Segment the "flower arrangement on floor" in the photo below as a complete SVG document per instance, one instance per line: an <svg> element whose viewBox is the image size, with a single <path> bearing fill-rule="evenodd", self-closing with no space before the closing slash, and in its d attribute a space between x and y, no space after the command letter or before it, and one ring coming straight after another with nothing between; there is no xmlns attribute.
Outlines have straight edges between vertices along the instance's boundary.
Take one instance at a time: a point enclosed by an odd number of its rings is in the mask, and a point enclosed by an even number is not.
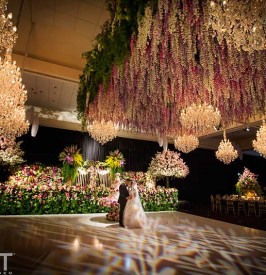
<svg viewBox="0 0 266 275"><path fill-rule="evenodd" d="M110 211L108 207L100 205L100 199L109 195L109 191L105 187L101 186L96 187L87 185L83 186L78 185L72 186L63 183L63 179L61 175L61 169L57 167L48 167L37 164L35 165L25 165L12 176L9 179L6 183L0 183L0 214L7 215L19 215L23 214L27 215L42 214L59 214L94 213L102 213Z"/></svg>
<svg viewBox="0 0 266 275"><path fill-rule="evenodd" d="M74 183L78 174L78 167L82 166L83 162L83 158L81 154L80 153L80 149L77 149L77 145L72 145L65 147L63 151L59 154L59 160L63 162L62 171L62 175L65 183L66 182L71 182L71 184L75 184Z"/></svg>
<svg viewBox="0 0 266 275"><path fill-rule="evenodd" d="M261 187L258 183L257 178L259 176L253 173L247 168L245 166L243 173L241 174L239 174L239 178L237 183L236 184L236 192L240 195L245 195L250 197L253 196L259 196L262 194L262 190Z"/></svg>
<svg viewBox="0 0 266 275"><path fill-rule="evenodd" d="M110 210L107 214L106 216L107 220L114 221L119 221L119 214L120 206L118 202L114 201L110 204Z"/></svg>
<svg viewBox="0 0 266 275"><path fill-rule="evenodd" d="M114 180L115 174L118 173L122 173L124 169L125 160L123 155L118 149L112 152L109 152L109 154L106 158L105 162L108 168L109 167L110 169L110 174L112 179Z"/></svg>
<svg viewBox="0 0 266 275"><path fill-rule="evenodd" d="M60 168L56 167L43 166L40 164L24 165L4 183L0 183L0 214L5 215L14 215L55 214L98 213L108 213L107 216L108 219L117 221L118 217L119 208L117 204L117 197L113 196L116 187L97 186L88 184L84 186L79 185L71 186L64 184ZM145 211L166 211L176 209L178 198L178 191L175 189L166 189L162 187L146 187L144 182L140 179L138 187L141 200ZM129 176L135 179L137 173L142 179L142 172L130 172Z"/></svg>
<svg viewBox="0 0 266 275"><path fill-rule="evenodd" d="M189 173L189 169L188 167L180 156L180 153L168 150L166 150L162 152L158 152L154 158L152 158L152 160L149 166L148 172L150 173L152 177L156 178L167 177L167 187L169 187L169 177L183 178L187 176Z"/></svg>

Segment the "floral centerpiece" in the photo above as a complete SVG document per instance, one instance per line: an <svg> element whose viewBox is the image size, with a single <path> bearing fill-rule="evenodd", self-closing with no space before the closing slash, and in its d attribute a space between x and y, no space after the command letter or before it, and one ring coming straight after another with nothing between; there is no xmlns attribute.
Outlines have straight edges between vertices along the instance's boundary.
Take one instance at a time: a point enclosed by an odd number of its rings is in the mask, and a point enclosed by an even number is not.
<svg viewBox="0 0 266 275"><path fill-rule="evenodd" d="M257 179L257 175L253 173L247 168L245 166L243 173L241 174L239 174L239 178L237 183L236 186L236 192L240 195L245 195L249 197L255 196L258 195L258 196L262 194L262 190L260 185L258 183Z"/></svg>
<svg viewBox="0 0 266 275"><path fill-rule="evenodd" d="M167 188L169 188L169 177L183 178L187 176L189 173L189 169L188 167L180 156L180 153L175 152L173 151L167 150L162 152L158 152L151 162L148 170L149 172L154 178L167 177Z"/></svg>
<svg viewBox="0 0 266 275"><path fill-rule="evenodd" d="M63 162L62 171L62 176L65 182L71 182L73 185L75 181L78 174L78 167L80 167L83 163L83 158L81 154L80 153L80 149L77 148L77 145L72 145L65 147L65 149L59 154L59 160Z"/></svg>
<svg viewBox="0 0 266 275"><path fill-rule="evenodd" d="M106 158L105 162L106 164L110 169L110 174L113 181L116 173L122 173L124 169L125 160L123 155L118 149L114 151L109 153L109 154Z"/></svg>

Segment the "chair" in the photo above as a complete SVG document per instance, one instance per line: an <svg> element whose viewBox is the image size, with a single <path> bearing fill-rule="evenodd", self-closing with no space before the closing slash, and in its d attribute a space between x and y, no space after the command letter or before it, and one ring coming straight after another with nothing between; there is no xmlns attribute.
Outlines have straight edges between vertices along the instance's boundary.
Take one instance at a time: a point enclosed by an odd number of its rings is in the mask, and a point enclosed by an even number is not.
<svg viewBox="0 0 266 275"><path fill-rule="evenodd" d="M251 200L249 200L248 203L248 216L250 216L250 214L255 214L256 218L257 216L257 214L255 201Z"/></svg>
<svg viewBox="0 0 266 275"><path fill-rule="evenodd" d="M258 216L260 219L261 214L266 214L266 201L264 199L260 199L258 203Z"/></svg>
<svg viewBox="0 0 266 275"><path fill-rule="evenodd" d="M213 195L211 193L210 197L211 203L211 210L214 214L216 208L215 207L215 200Z"/></svg>
<svg viewBox="0 0 266 275"><path fill-rule="evenodd" d="M237 202L237 208L238 216L239 216L241 211L245 213L246 216L247 214L246 209L245 202L244 200L239 198Z"/></svg>
<svg viewBox="0 0 266 275"><path fill-rule="evenodd" d="M221 196L220 195L216 195L215 200L215 205L216 211L217 213L219 209L219 213L222 214L222 207Z"/></svg>
<svg viewBox="0 0 266 275"><path fill-rule="evenodd" d="M233 200L227 199L226 202L226 212L228 215L231 210L235 216L235 212L234 201Z"/></svg>
<svg viewBox="0 0 266 275"><path fill-rule="evenodd" d="M226 194L224 195L223 195L222 199L225 200L226 200L230 197Z"/></svg>

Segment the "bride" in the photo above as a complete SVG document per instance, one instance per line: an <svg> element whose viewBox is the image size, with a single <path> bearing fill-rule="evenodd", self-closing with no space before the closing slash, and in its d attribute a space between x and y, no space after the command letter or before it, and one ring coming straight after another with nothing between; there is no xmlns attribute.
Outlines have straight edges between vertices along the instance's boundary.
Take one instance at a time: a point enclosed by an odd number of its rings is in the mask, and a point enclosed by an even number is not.
<svg viewBox="0 0 266 275"><path fill-rule="evenodd" d="M134 180L132 183L131 181L131 186L129 192L129 196L125 207L124 214L123 223L125 227L126 228L142 228L147 227L148 223L148 221L145 213L141 203L138 191L137 184Z"/></svg>

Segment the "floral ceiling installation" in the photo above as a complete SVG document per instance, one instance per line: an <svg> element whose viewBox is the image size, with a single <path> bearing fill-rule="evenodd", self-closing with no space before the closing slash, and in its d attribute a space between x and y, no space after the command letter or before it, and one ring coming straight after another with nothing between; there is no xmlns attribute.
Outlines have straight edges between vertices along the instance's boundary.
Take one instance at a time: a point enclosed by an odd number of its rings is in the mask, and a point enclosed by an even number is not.
<svg viewBox="0 0 266 275"><path fill-rule="evenodd" d="M214 31L209 23L209 6L207 1L191 0L183 1L159 0L156 10L147 5L143 18L137 20L138 30L132 34L130 42L130 55L125 58L124 62L116 63L112 66L108 83L104 85L103 81L98 81L98 90L96 95L92 94L90 86L96 81L92 71L97 71L98 63L102 65L103 59L98 58L104 54L105 49L102 45L106 40L98 40L98 44L91 54L94 58L92 62L86 65L80 84L80 89L78 95L78 109L79 117L87 122L109 120L126 129L133 129L137 131L155 134L170 135L177 132L181 125L180 120L181 110L193 104L204 104L211 105L219 110L225 127L235 121L246 121L256 114L263 114L265 110L266 84L266 51L257 51L252 54L227 45L226 40L218 42ZM113 32L102 33L102 38L112 37ZM131 23L130 18L126 22L127 26ZM112 20L108 23L112 26ZM125 21L121 21L122 26ZM121 4L118 0L117 5Z"/></svg>
<svg viewBox="0 0 266 275"><path fill-rule="evenodd" d="M253 144L254 150L255 150L259 153L265 158L266 158L266 124L264 120L263 123L259 130L258 130L256 134L256 138L257 139L253 140Z"/></svg>
<svg viewBox="0 0 266 275"><path fill-rule="evenodd" d="M264 0L211 0L209 3L209 8L210 24L217 34L218 40L221 44L223 39L225 39L229 45L234 46L239 50L251 52L258 50L266 50L266 1Z"/></svg>

